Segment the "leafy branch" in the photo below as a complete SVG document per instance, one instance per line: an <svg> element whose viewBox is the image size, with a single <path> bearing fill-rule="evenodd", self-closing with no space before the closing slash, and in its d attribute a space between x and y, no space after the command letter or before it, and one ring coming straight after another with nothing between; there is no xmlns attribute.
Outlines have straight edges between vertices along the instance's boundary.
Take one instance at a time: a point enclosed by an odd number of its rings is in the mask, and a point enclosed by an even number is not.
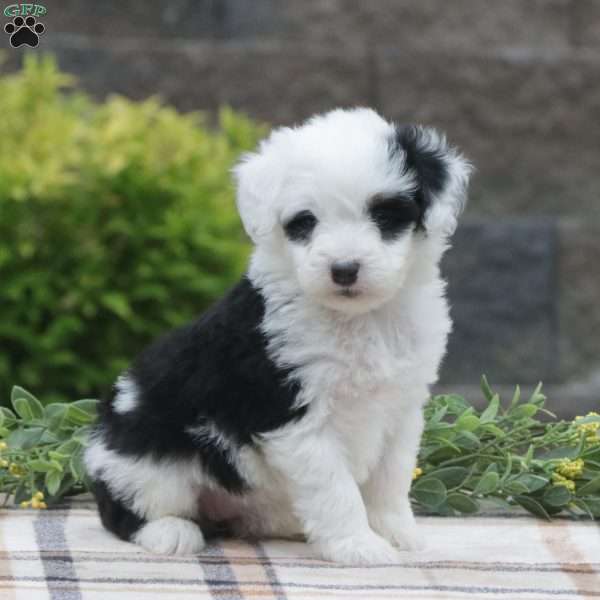
<svg viewBox="0 0 600 600"><path fill-rule="evenodd" d="M96 418L97 400L81 400L71 403L52 403L45 406L30 393L16 385L12 390L11 401L13 410L0 406L0 492L5 493L5 502L11 499L16 503L37 508L46 508L46 501L53 504L64 496L83 492L88 488L82 458L90 426Z"/></svg>
<svg viewBox="0 0 600 600"><path fill-rule="evenodd" d="M557 420L544 406L546 400L539 385L528 400L522 400L518 385L510 402L504 407L483 376L482 388L487 404L480 412L459 395L440 395L431 399L425 410L425 429L411 494L414 503L432 513L443 515L470 514L491 503L505 509L519 506L539 517L547 519L561 513L576 517L600 518L600 415L594 413L568 421ZM11 396L12 409L0 407L0 492L5 493L5 500L36 508L45 508L65 496L85 492L89 487L82 459L90 428L96 417L97 400L81 400L71 403L53 403L45 406L30 393L19 387L14 387Z"/></svg>
<svg viewBox="0 0 600 600"><path fill-rule="evenodd" d="M425 411L426 424L411 496L414 503L431 512L444 515L477 513L484 502L508 509L519 506L539 517L546 519L563 512L572 516L600 517L600 417L596 412L570 421L557 421L555 415L544 408L546 399L539 384L529 399L523 401L518 385L508 406L502 407L499 395L494 393L484 375L481 386L488 405L480 413L459 395L442 395L432 398Z"/></svg>

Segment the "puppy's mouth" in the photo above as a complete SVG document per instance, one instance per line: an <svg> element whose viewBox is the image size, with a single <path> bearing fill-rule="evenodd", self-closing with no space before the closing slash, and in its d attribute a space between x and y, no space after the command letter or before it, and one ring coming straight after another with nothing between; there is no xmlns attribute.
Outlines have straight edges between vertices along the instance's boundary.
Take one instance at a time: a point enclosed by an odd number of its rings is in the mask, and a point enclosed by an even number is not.
<svg viewBox="0 0 600 600"><path fill-rule="evenodd" d="M341 289L336 292L336 295L339 296L350 299L355 298L361 295L361 291L353 288L347 287Z"/></svg>

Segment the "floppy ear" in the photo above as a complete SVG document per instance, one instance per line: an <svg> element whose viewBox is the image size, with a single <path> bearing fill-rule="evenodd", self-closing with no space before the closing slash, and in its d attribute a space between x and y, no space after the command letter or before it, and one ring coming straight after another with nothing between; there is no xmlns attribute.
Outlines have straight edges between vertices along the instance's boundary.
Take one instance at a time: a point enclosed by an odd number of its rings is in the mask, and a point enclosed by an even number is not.
<svg viewBox="0 0 600 600"><path fill-rule="evenodd" d="M283 180L282 166L270 147L269 140L262 142L257 152L244 154L240 161L232 170L237 186L236 200L238 209L244 228L254 243L256 243L273 229L276 223L275 202L281 191Z"/></svg>
<svg viewBox="0 0 600 600"><path fill-rule="evenodd" d="M403 151L404 155L403 169L408 174L412 174L415 181L415 197L421 208L422 219L420 225L427 231L436 231L450 236L456 228L457 220L465 205L467 186L473 166L454 148L448 145L444 135L429 127L410 125L397 127L394 145L395 152Z"/></svg>

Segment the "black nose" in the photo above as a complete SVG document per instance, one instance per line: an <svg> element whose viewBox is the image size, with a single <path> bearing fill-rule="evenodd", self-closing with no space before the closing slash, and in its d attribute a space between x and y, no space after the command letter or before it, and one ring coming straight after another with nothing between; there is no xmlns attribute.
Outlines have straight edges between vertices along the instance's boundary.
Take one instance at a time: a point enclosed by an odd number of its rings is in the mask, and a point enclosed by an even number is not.
<svg viewBox="0 0 600 600"><path fill-rule="evenodd" d="M331 270L331 276L334 283L343 286L348 286L352 285L356 282L360 266L360 263L356 261L349 261L347 262L337 262L332 265Z"/></svg>

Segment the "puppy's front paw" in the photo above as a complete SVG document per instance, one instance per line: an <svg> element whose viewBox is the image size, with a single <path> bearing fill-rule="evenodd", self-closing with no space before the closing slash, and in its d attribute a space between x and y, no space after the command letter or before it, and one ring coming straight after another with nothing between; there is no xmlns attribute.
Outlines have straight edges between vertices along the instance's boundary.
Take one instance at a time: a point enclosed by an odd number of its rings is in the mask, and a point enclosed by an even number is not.
<svg viewBox="0 0 600 600"><path fill-rule="evenodd" d="M397 551L384 539L372 531L334 540L314 544L322 557L327 560L350 565L367 565L396 563L400 559Z"/></svg>
<svg viewBox="0 0 600 600"><path fill-rule="evenodd" d="M148 551L157 554L186 555L198 553L205 545L204 537L199 527L191 521L171 516L167 516L147 523L135 534L133 541Z"/></svg>
<svg viewBox="0 0 600 600"><path fill-rule="evenodd" d="M387 540L394 546L400 550L409 551L413 551L422 550L425 546L423 539L419 536L416 522L412 513L405 514L386 513L382 514L370 515L370 522L373 529Z"/></svg>

